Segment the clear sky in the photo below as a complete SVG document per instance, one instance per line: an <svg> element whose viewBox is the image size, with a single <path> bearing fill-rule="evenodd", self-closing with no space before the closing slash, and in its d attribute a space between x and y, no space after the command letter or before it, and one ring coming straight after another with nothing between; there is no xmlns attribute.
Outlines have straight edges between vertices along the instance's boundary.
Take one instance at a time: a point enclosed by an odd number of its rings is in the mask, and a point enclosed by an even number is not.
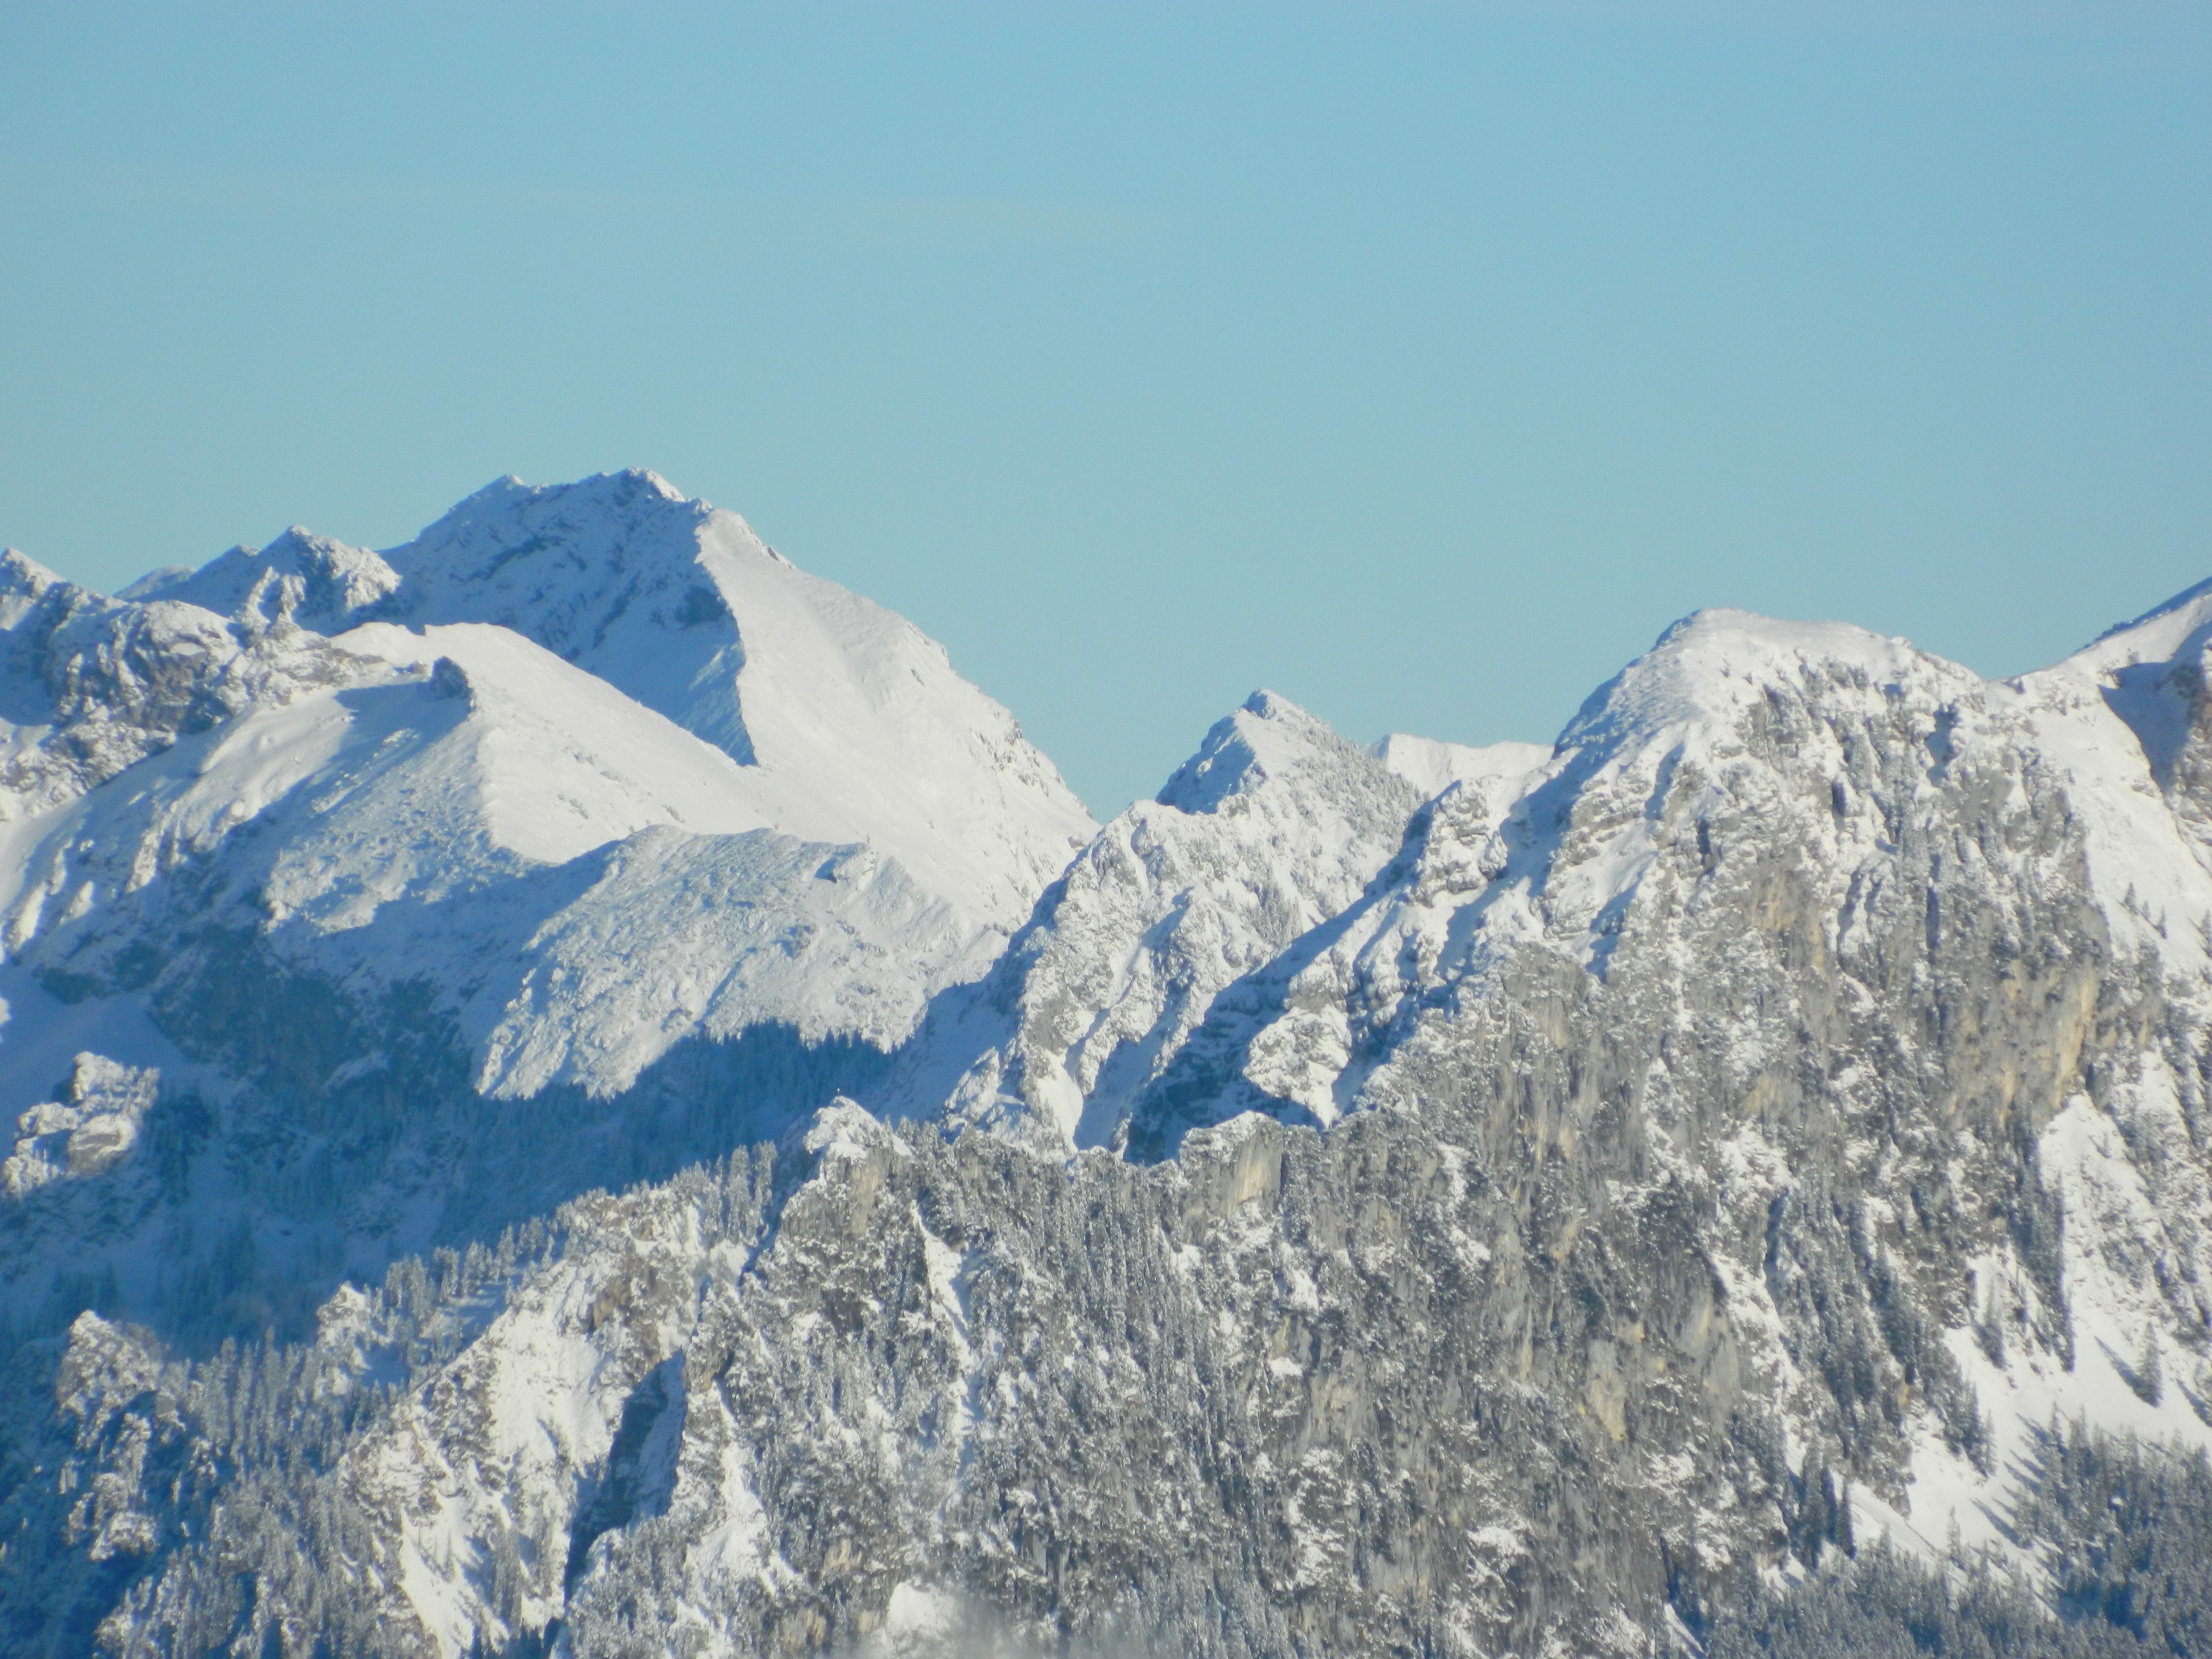
<svg viewBox="0 0 2212 1659"><path fill-rule="evenodd" d="M912 617L1017 715L1102 815L1154 788L1216 716L1265 684L1365 740L1393 728L1469 741L1552 737L1584 695L1680 614L1708 603L1863 622L1997 674L2030 668L2212 571L2212 9L2199 3L1835 3L848 5L0 3L0 540L100 586L302 523L348 540L388 546L501 472L544 481L639 464L746 516L786 554Z"/></svg>

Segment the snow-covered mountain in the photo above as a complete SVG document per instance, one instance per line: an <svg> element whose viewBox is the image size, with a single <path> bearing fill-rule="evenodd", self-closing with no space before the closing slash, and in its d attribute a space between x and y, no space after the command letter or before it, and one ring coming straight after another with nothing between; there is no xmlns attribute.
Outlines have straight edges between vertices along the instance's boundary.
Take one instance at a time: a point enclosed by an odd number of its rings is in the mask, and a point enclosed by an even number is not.
<svg viewBox="0 0 2212 1659"><path fill-rule="evenodd" d="M190 1121L264 1150L186 1206L200 1255L238 1225L255 1240L256 1276L317 1300L341 1267L381 1273L383 1257L619 1174L672 1169L720 1146L733 1114L777 1131L785 1103L747 1089L749 1032L844 1078L905 1037L935 990L980 975L1092 824L1047 761L911 625L781 561L733 516L684 499L651 474L622 474L549 490L495 483L406 546L380 555L293 530L259 552L234 548L197 572L156 574L118 600L86 592L9 554L4 635L6 790L0 793L1 1110L33 1112L84 1051L158 1072ZM13 1219L50 1249L18 1249L0 1268L0 1292L20 1310L46 1299L54 1272L113 1273L132 1304L192 1264L161 1243L180 1208L121 1172L135 1195L90 1230L61 1182ZM700 1086L723 1097L715 1126L678 1127ZM689 1079L662 1099L649 1073Z"/></svg>
<svg viewBox="0 0 2212 1659"><path fill-rule="evenodd" d="M299 532L105 598L7 566L2 1104L20 1120L0 1182L0 1247L19 1381L0 1477L0 1620L19 1650L147 1652L1622 1654L1719 1643L1757 1594L1839 1571L1877 1539L1964 1579L1993 1571L2080 1613L2046 1516L2057 1423L2212 1449L2212 594L2196 589L2043 672L1999 683L1862 629L1701 611L1595 693L1550 748L1390 737L1365 750L1269 692L1223 719L1155 799L1097 829L1010 722L905 623L792 568L735 520L634 473L550 490L495 484L403 548L373 554Z"/></svg>
<svg viewBox="0 0 2212 1659"><path fill-rule="evenodd" d="M463 623L495 625L531 641L719 749L740 766L759 824L816 842L871 841L976 919L1009 932L1093 826L1048 762L1024 740L1012 717L953 672L943 649L898 617L791 565L733 514L685 498L655 474L631 471L547 489L502 479L467 499L409 544L379 555L292 530L257 555L237 548L192 574L139 590L140 599L185 601L227 615L289 616L325 635L377 619L416 629Z"/></svg>

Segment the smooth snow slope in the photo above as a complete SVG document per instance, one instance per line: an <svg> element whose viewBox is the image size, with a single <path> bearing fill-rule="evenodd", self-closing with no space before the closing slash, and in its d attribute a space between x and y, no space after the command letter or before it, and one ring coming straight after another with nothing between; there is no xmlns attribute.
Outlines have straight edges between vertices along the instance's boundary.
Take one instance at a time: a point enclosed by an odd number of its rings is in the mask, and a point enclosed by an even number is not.
<svg viewBox="0 0 2212 1659"><path fill-rule="evenodd" d="M777 828L810 840L867 841L898 860L926 886L980 920L1009 933L1095 826L1048 762L1024 739L1011 715L954 673L944 649L897 616L794 566L765 545L738 515L684 498L655 474L632 472L545 489L505 479L470 497L411 543L382 555L400 579L389 613L410 623L491 622L532 639L754 769Z"/></svg>
<svg viewBox="0 0 2212 1659"><path fill-rule="evenodd" d="M469 499L415 542L381 556L294 530L260 551L234 548L198 571L149 577L130 602L86 593L13 556L3 611L9 673L0 912L8 950L78 995L128 990L134 964L213 921L258 935L279 958L373 1000L381 986L424 981L461 1023L485 1091L526 1095L557 1080L612 1092L684 1036L777 1019L811 1039L842 1034L887 1047L905 1034L935 988L979 972L1091 827L1086 814L1003 711L953 674L941 649L901 619L790 566L733 516L684 499L651 474L622 474L542 490L505 481ZM665 830L632 857L603 855L650 829Z"/></svg>

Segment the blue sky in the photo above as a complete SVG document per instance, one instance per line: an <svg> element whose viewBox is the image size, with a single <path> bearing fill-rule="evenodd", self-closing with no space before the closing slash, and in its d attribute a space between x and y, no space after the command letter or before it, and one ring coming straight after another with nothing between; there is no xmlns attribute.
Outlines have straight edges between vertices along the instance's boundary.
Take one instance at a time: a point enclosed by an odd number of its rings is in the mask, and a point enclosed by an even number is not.
<svg viewBox="0 0 2212 1659"><path fill-rule="evenodd" d="M911 616L1021 720L1102 814L1154 787L1218 714L1266 684L1364 740L1394 728L1470 741L1552 736L1587 692L1680 614L1708 603L1863 622L1997 674L2030 668L2212 571L2212 12L2158 3L1099 5L0 4L0 540L100 586L299 523L386 546L501 472L542 481L640 464L744 514L787 554Z"/></svg>

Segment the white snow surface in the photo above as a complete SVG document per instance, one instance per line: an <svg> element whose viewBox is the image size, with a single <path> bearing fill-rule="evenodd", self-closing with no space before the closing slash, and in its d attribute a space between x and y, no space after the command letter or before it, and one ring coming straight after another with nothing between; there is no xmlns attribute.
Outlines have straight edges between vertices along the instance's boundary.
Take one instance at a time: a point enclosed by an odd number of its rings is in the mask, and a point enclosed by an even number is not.
<svg viewBox="0 0 2212 1659"><path fill-rule="evenodd" d="M766 545L738 516L684 497L657 475L630 471L546 489L504 479L471 496L412 542L382 556L401 577L391 614L410 623L489 622L529 638L757 769L773 793L778 829L809 840L872 842L898 860L928 889L1008 933L1094 827L1086 811L1005 710L955 674L943 648L901 617L796 567Z"/></svg>
<svg viewBox="0 0 2212 1659"><path fill-rule="evenodd" d="M615 1091L679 1038L772 1020L890 1046L939 988L981 973L1092 826L1080 805L1003 710L953 673L941 648L900 618L790 565L732 515L683 498L653 475L629 472L545 489L505 480L470 498L415 541L381 556L293 529L259 552L236 547L195 573L155 573L126 601L88 593L11 552L0 565L0 950L90 984L152 928L212 912L256 930L285 957L367 993L407 978L428 981L462 1019L486 1091L526 1095L556 1080Z"/></svg>
<svg viewBox="0 0 2212 1659"><path fill-rule="evenodd" d="M1525 792L1534 778L1552 760L1553 750L1547 745L1514 741L1474 746L1393 732L1377 742L1370 751L1388 768L1413 784L1424 797L1433 798L1456 783L1479 790L1496 811Z"/></svg>

